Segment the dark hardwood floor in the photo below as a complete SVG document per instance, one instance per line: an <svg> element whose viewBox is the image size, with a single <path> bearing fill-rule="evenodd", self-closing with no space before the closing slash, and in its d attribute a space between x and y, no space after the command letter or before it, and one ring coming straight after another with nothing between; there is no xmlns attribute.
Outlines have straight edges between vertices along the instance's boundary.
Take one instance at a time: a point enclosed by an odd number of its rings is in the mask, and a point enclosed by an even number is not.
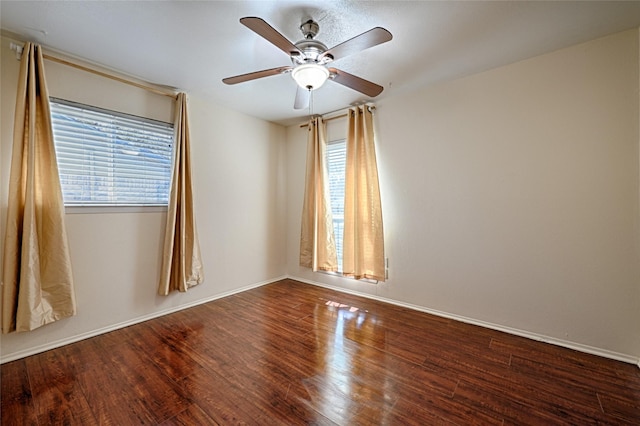
<svg viewBox="0 0 640 426"><path fill-rule="evenodd" d="M202 425L213 424L290 425L300 424L339 425L399 424L434 425L591 425L640 425L640 371L638 367L398 307L289 280L278 282L50 351L1 365L2 425L110 424L115 425Z"/></svg>

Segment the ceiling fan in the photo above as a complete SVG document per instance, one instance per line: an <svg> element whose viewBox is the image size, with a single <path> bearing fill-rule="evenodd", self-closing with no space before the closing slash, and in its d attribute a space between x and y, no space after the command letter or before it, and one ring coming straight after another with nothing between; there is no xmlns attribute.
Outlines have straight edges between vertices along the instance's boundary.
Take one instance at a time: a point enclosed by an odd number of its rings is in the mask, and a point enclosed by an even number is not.
<svg viewBox="0 0 640 426"><path fill-rule="evenodd" d="M382 92L384 87L336 68L328 66L331 62L366 49L392 40L392 34L384 28L376 27L329 49L322 43L314 38L319 31L319 24L311 19L301 24L300 29L304 37L301 41L293 44L286 38L262 19L257 17L245 17L240 19L241 23L277 47L290 56L292 65L268 69L226 78L222 80L225 84L235 84L274 75L290 73L298 85L294 105L294 109L303 109L308 103L309 95L311 91L319 88L328 79L362 93L373 98Z"/></svg>

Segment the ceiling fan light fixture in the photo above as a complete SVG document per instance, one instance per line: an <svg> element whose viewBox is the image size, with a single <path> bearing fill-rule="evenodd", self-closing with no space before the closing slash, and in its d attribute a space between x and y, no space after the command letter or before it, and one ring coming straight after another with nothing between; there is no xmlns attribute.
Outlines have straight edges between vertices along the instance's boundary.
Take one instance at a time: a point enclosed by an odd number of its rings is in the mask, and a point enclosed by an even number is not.
<svg viewBox="0 0 640 426"><path fill-rule="evenodd" d="M303 64L293 68L292 75L293 78L299 86L307 90L313 90L317 89L323 85L325 81L329 78L330 74L327 68L317 64Z"/></svg>

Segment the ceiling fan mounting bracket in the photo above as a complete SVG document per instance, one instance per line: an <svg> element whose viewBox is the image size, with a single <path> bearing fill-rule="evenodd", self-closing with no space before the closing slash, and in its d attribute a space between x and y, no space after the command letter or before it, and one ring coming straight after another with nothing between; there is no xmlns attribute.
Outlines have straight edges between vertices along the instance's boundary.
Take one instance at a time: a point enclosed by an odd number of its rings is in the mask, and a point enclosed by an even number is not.
<svg viewBox="0 0 640 426"><path fill-rule="evenodd" d="M310 19L305 22L301 24L299 28L303 35L305 39L309 40L314 38L318 33L319 31L319 24L311 19Z"/></svg>

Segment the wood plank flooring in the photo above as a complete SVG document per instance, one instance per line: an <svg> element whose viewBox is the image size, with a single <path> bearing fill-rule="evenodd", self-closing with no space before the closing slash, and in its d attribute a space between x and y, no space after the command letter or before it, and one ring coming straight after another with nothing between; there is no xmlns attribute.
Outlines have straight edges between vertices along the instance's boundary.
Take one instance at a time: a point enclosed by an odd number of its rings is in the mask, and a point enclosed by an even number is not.
<svg viewBox="0 0 640 426"><path fill-rule="evenodd" d="M1 369L1 425L219 425L234 424L261 425L477 425L640 425L640 371L639 367L590 355L290 280L285 280L3 365Z"/></svg>

